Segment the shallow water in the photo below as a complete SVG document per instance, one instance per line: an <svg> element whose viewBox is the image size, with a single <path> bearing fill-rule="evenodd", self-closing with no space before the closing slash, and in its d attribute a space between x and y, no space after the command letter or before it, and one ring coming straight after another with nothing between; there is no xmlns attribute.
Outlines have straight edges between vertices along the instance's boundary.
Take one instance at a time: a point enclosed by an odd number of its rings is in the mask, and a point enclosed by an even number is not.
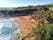
<svg viewBox="0 0 53 40"><path fill-rule="evenodd" d="M14 19L15 18L7 18L9 19L5 18L0 18L0 40L12 40L13 38L14 33L17 34L15 33L20 34L20 32L19 25L16 25L16 23Z"/></svg>

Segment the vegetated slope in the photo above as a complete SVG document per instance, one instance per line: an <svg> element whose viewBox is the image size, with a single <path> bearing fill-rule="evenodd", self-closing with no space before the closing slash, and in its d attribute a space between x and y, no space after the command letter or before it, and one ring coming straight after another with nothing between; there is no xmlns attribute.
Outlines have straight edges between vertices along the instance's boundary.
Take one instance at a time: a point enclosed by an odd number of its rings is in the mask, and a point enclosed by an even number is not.
<svg viewBox="0 0 53 40"><path fill-rule="evenodd" d="M46 27L48 26L45 27L45 24L47 24L48 25L49 24L49 25L52 24L53 25L53 5L52 4L49 4L49 5L39 5L39 6L35 6L35 7L33 6L34 8L37 9L36 11L33 11L32 15L30 14L28 16L20 16L18 17L20 19L21 29L23 28L24 31L22 32L23 38L22 38L23 40L35 40L36 39L36 40L47 40L48 38L47 38L48 36L47 36L47 33L48 31L46 30L47 28ZM36 34L35 34L36 33L36 30L38 30L39 25L43 25L46 29L45 29L47 32L46 32L46 34L43 34L46 35L46 36L43 37L43 39L42 39L41 34L39 34L39 31L38 31L38 35L40 35L40 38L38 37L36 38ZM33 32L33 28L35 28L36 30L34 30L34 32ZM51 39L48 40L52 40L52 37L50 37ZM40 31L40 33L42 33L42 31ZM31 5L29 8L32 7ZM53 32L52 32L51 35L49 34L51 36ZM42 26L40 26L41 28ZM52 30L50 30L51 32ZM46 39L44 39L45 37ZM45 33L43 32L43 33ZM39 38L37 39L37 38ZM52 27L53 28L53 27ZM36 28L37 28L37 29ZM50 28L49 28L50 29Z"/></svg>

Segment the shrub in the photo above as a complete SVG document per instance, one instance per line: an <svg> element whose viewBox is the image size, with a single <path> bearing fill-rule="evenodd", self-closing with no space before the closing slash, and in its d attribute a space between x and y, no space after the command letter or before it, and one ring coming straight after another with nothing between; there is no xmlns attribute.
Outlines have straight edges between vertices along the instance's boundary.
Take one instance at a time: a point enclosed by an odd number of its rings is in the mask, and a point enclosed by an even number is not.
<svg viewBox="0 0 53 40"><path fill-rule="evenodd" d="M53 28L53 24L39 24L37 28L35 28L37 29L33 28L33 32L35 35L36 37L37 35L36 40L53 40L52 38Z"/></svg>

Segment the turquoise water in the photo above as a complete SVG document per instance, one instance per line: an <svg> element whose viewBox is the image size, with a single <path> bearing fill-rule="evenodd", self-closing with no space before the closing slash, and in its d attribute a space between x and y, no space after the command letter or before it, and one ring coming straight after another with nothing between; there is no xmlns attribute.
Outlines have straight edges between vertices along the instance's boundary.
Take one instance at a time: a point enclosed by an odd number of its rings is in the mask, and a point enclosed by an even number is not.
<svg viewBox="0 0 53 40"><path fill-rule="evenodd" d="M16 25L16 22L14 18L7 18L9 19L5 18L0 18L0 40L13 40L13 38L14 34L18 34L19 36L20 33L19 24Z"/></svg>

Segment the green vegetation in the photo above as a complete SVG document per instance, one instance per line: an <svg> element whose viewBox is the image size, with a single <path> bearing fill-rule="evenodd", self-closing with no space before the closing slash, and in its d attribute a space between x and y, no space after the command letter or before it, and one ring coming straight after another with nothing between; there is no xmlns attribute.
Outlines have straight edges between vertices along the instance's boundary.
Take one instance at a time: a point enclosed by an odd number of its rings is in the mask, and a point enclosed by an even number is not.
<svg viewBox="0 0 53 40"><path fill-rule="evenodd" d="M19 34L18 35L16 34L13 39L16 40L20 40L21 38Z"/></svg>
<svg viewBox="0 0 53 40"><path fill-rule="evenodd" d="M51 6L50 5L47 5L47 6L40 6L40 7L38 7L39 10L32 14L36 16L32 16L32 18L34 18L35 20L40 20L38 21L37 28L33 28L32 32L33 31L33 33L34 33L35 37L36 40L53 40L53 10L49 9L51 7L53 8L53 5ZM44 7L45 9L43 9ZM49 6L49 7L48 7ZM47 10L46 10L47 9Z"/></svg>
<svg viewBox="0 0 53 40"><path fill-rule="evenodd" d="M33 9L43 9L47 10L48 8L53 7L53 4L46 4L48 5L42 5L32 6L20 7L12 9L14 10L22 10Z"/></svg>
<svg viewBox="0 0 53 40"><path fill-rule="evenodd" d="M38 25L37 29L33 29L33 31L36 37L36 40L53 40L51 34L52 36L53 30L53 24L41 24L43 25Z"/></svg>

